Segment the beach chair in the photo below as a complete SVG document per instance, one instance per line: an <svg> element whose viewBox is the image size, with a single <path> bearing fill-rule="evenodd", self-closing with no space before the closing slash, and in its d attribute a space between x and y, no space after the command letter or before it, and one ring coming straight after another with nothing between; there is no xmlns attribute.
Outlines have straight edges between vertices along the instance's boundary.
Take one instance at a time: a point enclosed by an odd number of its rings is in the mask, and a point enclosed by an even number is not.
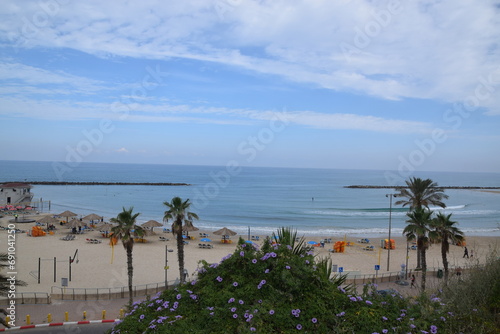
<svg viewBox="0 0 500 334"><path fill-rule="evenodd" d="M162 236L160 236L159 239L161 241L169 241L169 239Z"/></svg>
<svg viewBox="0 0 500 334"><path fill-rule="evenodd" d="M211 249L213 248L213 245L211 244L206 244L206 248Z"/></svg>

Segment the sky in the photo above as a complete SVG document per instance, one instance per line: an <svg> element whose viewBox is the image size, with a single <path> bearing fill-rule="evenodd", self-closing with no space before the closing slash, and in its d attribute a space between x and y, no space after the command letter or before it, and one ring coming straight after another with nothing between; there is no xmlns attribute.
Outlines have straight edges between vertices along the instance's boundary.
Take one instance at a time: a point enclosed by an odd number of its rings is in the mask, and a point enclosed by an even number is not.
<svg viewBox="0 0 500 334"><path fill-rule="evenodd" d="M3 0L0 9L0 154L2 160L54 161L72 167L84 162L144 163L195 165L363 169L397 171L402 177L418 171L500 172L500 2L467 0L451 1L274 0L94 1L43 0L31 1Z"/></svg>

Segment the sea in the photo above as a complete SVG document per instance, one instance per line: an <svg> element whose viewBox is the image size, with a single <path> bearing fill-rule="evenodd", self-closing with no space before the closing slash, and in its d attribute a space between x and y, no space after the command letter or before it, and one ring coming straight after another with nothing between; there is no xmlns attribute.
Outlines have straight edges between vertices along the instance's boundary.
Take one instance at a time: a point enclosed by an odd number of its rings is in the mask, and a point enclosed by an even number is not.
<svg viewBox="0 0 500 334"><path fill-rule="evenodd" d="M54 162L16 161L0 161L0 182L23 181L112 182L143 183L188 183L188 186L116 185L34 185L32 190L38 211L56 214L69 209L81 216L93 213L104 216L105 221L115 216L125 208L133 207L134 211L140 213L138 224L152 219L162 222L166 206L162 203L169 202L175 195L192 202L190 210L200 217L193 224L203 230L212 231L226 226L242 235L269 235L282 227L290 227L300 235L314 235L383 237L388 235L389 227L393 236L401 236L406 223L408 209L397 204L386 195L397 193L392 189L354 189L345 187L352 185L372 185L387 186L404 185L404 181L413 176L430 179L442 186L461 186L500 187L500 173L416 172L409 174L401 171L244 167L236 165L216 166L163 165L159 164L85 163L66 164ZM452 218L466 235L485 236L500 236L500 192L463 189L447 189L446 209L430 208L435 212L452 213Z"/></svg>

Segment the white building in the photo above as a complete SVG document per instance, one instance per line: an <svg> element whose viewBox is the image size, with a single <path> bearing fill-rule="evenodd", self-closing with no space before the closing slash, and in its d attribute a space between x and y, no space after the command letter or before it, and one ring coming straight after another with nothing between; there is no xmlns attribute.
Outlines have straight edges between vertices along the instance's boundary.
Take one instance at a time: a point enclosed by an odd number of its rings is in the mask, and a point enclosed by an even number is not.
<svg viewBox="0 0 500 334"><path fill-rule="evenodd" d="M12 204L12 205L20 203L24 204L28 204L31 202L34 195L31 191L32 186L26 183L15 182L13 183L5 183L0 185L0 205L5 205Z"/></svg>

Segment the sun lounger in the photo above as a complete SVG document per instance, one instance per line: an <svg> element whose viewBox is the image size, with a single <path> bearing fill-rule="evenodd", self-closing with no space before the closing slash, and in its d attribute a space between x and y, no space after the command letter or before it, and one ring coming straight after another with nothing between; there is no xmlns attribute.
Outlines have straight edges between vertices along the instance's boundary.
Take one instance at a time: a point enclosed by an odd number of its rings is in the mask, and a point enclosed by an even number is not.
<svg viewBox="0 0 500 334"><path fill-rule="evenodd" d="M260 237L258 236L251 236L251 240L258 241L260 240Z"/></svg>
<svg viewBox="0 0 500 334"><path fill-rule="evenodd" d="M363 248L363 250L370 251L374 251L374 246L367 246Z"/></svg>
<svg viewBox="0 0 500 334"><path fill-rule="evenodd" d="M160 241L169 241L169 238L166 238L162 236L159 237Z"/></svg>

